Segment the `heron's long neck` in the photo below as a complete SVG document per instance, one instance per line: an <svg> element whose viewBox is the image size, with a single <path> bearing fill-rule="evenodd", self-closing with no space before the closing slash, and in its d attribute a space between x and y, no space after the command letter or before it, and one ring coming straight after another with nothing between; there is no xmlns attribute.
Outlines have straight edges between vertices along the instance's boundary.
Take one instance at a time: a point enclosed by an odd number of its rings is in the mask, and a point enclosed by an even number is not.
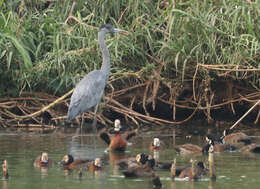
<svg viewBox="0 0 260 189"><path fill-rule="evenodd" d="M102 61L101 71L102 71L107 75L107 79L108 78L110 71L110 55L107 47L104 40L105 33L101 31L98 34L98 38L100 47L102 52L103 62Z"/></svg>

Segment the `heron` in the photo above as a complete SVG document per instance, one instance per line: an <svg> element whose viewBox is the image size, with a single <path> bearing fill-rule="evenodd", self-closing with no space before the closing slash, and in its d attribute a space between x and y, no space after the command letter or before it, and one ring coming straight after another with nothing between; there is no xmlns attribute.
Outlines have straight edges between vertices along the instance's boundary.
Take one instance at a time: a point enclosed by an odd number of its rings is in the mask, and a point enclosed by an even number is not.
<svg viewBox="0 0 260 189"><path fill-rule="evenodd" d="M105 34L123 33L127 33L126 31L121 29L112 27L110 24L103 24L99 29L98 35L98 39L103 59L101 69L92 71L87 74L76 86L71 97L70 103L67 115L67 120L71 120L80 115L88 111L94 107L94 118L92 126L94 132L96 130L96 116L99 104L101 99L103 95L104 89L108 80L110 72L110 56L109 51L105 43Z"/></svg>

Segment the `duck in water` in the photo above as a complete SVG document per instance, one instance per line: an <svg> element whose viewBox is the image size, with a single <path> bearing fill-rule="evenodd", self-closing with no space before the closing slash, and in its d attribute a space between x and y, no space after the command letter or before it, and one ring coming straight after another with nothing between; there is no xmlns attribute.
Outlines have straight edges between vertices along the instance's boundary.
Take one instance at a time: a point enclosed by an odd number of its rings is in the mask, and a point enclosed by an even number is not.
<svg viewBox="0 0 260 189"><path fill-rule="evenodd" d="M120 133L122 126L121 128L120 121L120 120L116 119L115 122L114 132L112 135L106 132L101 132L100 134L100 138L106 142L109 145L108 150L117 151L125 151L127 145L127 141L131 138L137 134L133 131L129 132L126 132L124 135Z"/></svg>
<svg viewBox="0 0 260 189"><path fill-rule="evenodd" d="M214 150L214 152L220 152L229 151L233 151L237 149L236 147L230 144L228 144L218 143L214 141L213 136L208 134L206 137L206 143L207 141L206 147L205 145L203 149L205 152L209 152L209 147L212 146L213 146Z"/></svg>
<svg viewBox="0 0 260 189"><path fill-rule="evenodd" d="M243 132L231 133L233 132L229 129L225 129L223 132L223 136L221 137L219 141L223 144L228 144L233 145L237 147L238 147L251 144L252 142L250 137L244 133Z"/></svg>
<svg viewBox="0 0 260 189"><path fill-rule="evenodd" d="M41 155L36 158L34 162L34 167L41 168L39 167L44 167L46 168L51 167L53 163L52 158L51 160L48 156L48 153L46 152L42 152Z"/></svg>
<svg viewBox="0 0 260 189"><path fill-rule="evenodd" d="M156 150L161 150L164 148L162 146L159 138L154 138L152 143L151 144L149 148L151 151Z"/></svg>
<svg viewBox="0 0 260 189"><path fill-rule="evenodd" d="M68 154L67 155L66 154L60 162L60 163L63 167L63 168L71 170L74 170L75 169L82 164L89 162L91 160L85 159L80 159L74 160L74 157L72 155Z"/></svg>
<svg viewBox="0 0 260 189"><path fill-rule="evenodd" d="M4 180L8 180L9 176L8 169L8 164L7 160L4 160L2 166L3 174L3 178Z"/></svg>
<svg viewBox="0 0 260 189"><path fill-rule="evenodd" d="M104 169L103 164L102 166L102 162L100 158L96 158L94 161L87 163L87 169L90 171L99 171Z"/></svg>

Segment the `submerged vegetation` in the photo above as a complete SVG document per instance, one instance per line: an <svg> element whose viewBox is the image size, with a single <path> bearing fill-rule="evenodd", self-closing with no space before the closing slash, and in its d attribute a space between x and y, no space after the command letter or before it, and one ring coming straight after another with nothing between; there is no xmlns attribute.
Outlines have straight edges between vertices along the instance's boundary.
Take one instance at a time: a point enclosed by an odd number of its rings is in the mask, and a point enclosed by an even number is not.
<svg viewBox="0 0 260 189"><path fill-rule="evenodd" d="M148 121L170 123L178 119L176 108L188 110L188 115L192 115L198 110L202 110L210 122L211 118L210 110L226 105L230 105L230 112L236 114L233 103L244 100L249 104L259 99L260 75L260 5L257 1L250 1L238 0L234 1L222 0L217 1L175 0L87 0L70 1L62 0L0 0L0 97L17 97L25 91L42 92L54 95L61 95L71 90L80 79L91 70L100 68L102 59L97 40L97 28L106 22L130 32L129 36L120 36L108 37L106 41L111 52L112 72L106 92L105 107L123 115L135 122L142 121ZM154 114L165 120L172 120L168 122L160 119L150 119ZM131 110L136 110L135 114L130 114ZM105 122L106 118L99 118ZM109 110L103 109L109 114Z"/></svg>

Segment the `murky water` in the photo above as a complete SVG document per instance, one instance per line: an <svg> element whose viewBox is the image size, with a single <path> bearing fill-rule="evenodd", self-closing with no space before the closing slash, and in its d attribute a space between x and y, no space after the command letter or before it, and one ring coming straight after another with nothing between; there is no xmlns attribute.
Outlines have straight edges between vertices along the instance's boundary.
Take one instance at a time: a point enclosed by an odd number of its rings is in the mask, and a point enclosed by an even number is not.
<svg viewBox="0 0 260 189"><path fill-rule="evenodd" d="M124 178L122 173L114 167L113 162L116 158L122 158L112 153L103 153L107 146L98 137L95 143L93 135L82 135L78 136L65 134L35 134L31 133L13 134L0 132L0 160L2 165L3 160L7 158L9 165L9 171L10 177L8 181L0 180L0 188L5 189L33 189L37 188L42 189L49 189L53 188L58 189L88 188L97 189L117 189L140 188L144 189L153 187L149 178L128 179ZM237 152L225 152L225 153L214 154L217 179L214 183L207 178L197 182L171 181L169 171L158 170L157 173L160 177L164 188L178 189L195 188L211 188L215 189L230 188L243 189L247 187L251 189L260 187L260 154L244 154ZM175 152L171 147L173 143L181 144L189 142L200 145L204 144L203 137L195 136L190 139L182 137L177 137L175 142L171 136L159 136L163 141L166 148L155 155L147 149L151 141L153 136L149 135L135 137L133 141L131 139L132 144L122 156L127 157L134 156L138 153L143 152L158 156L160 161L170 161L176 156L178 164L188 164L191 157L178 155ZM95 172L95 173L83 170L83 178L79 180L77 171L71 172L65 171L57 163L67 153L71 154L76 158L87 158L92 159L96 157L100 157L104 160L105 167L104 171ZM55 162L54 166L48 169L38 169L33 167L33 160L43 151L47 151L49 155ZM207 157L202 155L193 158L200 160L207 161ZM2 169L0 174L2 178Z"/></svg>

